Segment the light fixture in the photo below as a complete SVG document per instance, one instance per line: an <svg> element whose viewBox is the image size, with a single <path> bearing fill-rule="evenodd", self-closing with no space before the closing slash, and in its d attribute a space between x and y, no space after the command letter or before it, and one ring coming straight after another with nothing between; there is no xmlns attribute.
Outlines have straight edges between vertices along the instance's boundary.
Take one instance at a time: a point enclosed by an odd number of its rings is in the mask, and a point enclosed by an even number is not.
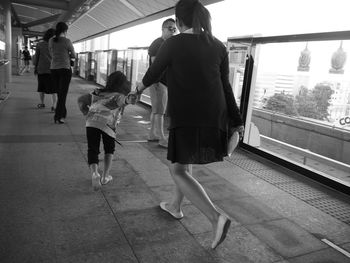
<svg viewBox="0 0 350 263"><path fill-rule="evenodd" d="M119 0L119 1L134 13L140 17L143 17L146 16L133 5L129 2L126 0Z"/></svg>

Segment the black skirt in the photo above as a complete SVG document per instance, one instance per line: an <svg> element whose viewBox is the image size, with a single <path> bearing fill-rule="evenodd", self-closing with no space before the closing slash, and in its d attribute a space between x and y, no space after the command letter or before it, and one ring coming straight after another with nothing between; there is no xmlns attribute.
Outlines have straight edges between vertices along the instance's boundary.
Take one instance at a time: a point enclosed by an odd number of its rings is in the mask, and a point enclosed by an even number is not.
<svg viewBox="0 0 350 263"><path fill-rule="evenodd" d="M216 128L199 128L188 127L184 128L178 128L170 129L169 134L168 150L167 159L173 163L188 164L205 164L214 162L223 161L223 157L227 156L227 149L228 137L226 132Z"/></svg>
<svg viewBox="0 0 350 263"><path fill-rule="evenodd" d="M47 94L50 94L57 93L56 86L57 85L53 85L50 72L47 74L38 74L38 87L37 91L39 92L43 92Z"/></svg>

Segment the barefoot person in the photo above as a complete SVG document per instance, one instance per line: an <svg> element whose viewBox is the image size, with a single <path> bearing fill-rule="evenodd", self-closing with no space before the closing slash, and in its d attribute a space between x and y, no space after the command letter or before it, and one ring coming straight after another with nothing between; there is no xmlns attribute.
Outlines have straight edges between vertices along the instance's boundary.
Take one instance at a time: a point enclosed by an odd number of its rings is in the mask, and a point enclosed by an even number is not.
<svg viewBox="0 0 350 263"><path fill-rule="evenodd" d="M136 87L136 93L141 94L143 90L157 81L165 69L167 70L168 104L168 112L170 119L169 135L167 159L171 161L170 171L176 186L176 190L171 202L161 202L160 207L178 220L184 216L180 208L185 195L210 221L212 225L214 236L211 246L214 250L225 238L231 221L228 217L217 210L202 186L192 175L192 164L204 164L221 161L228 154L227 149L229 135L238 130L242 135L243 131L242 120L232 90L229 80L229 68L227 51L224 45L212 35L209 11L197 0L181 0L175 5L176 25L181 33L173 36L164 42L151 66L146 73L141 83Z"/></svg>

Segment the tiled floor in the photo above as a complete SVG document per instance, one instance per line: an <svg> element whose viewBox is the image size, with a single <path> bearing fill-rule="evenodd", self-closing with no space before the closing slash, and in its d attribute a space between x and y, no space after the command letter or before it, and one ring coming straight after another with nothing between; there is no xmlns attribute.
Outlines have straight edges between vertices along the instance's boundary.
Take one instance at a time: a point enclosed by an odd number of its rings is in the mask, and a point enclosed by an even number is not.
<svg viewBox="0 0 350 263"><path fill-rule="evenodd" d="M149 126L149 109L140 105L127 107L120 128L120 136L123 146L117 146L112 172L114 181L97 192L91 190L89 170L86 163L86 145L84 125L84 118L78 110L76 100L79 95L92 89L95 85L73 77L67 102L68 110L67 124L61 125L54 124L49 108L37 109L38 98L34 76L27 74L23 76L15 76L10 86L12 96L0 104L0 262L177 262L243 262L292 262L314 263L328 262L341 263L350 262L349 258L328 245L321 239L327 239L345 250L350 251L350 224L346 221L350 213L350 199L312 182L301 176L241 150L224 162L201 166L194 166L193 176L201 182L216 206L233 219L226 241L214 251L210 247L212 236L211 225L204 215L186 199L183 208L185 216L182 220L175 220L158 208L160 200L170 200L174 187L168 168L169 163L166 159L166 150L145 140ZM321 207L322 202L329 202Z"/></svg>

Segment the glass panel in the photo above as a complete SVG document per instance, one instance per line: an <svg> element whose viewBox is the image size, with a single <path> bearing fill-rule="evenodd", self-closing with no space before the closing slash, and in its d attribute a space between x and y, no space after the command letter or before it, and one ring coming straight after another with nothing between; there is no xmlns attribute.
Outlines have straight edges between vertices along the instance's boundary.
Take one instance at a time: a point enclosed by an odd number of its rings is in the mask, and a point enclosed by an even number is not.
<svg viewBox="0 0 350 263"><path fill-rule="evenodd" d="M104 86L105 86L107 77L107 52L103 51L97 51L96 54L96 63L97 61L96 70L96 82L101 85Z"/></svg>
<svg viewBox="0 0 350 263"><path fill-rule="evenodd" d="M79 64L79 76L85 79L86 75L86 70L85 72L86 64L85 66L86 62L86 53L80 53L78 56L79 60L78 58Z"/></svg>
<svg viewBox="0 0 350 263"><path fill-rule="evenodd" d="M249 138L245 141L251 145L280 156L284 158L323 173L328 176L332 176L344 182L350 182L350 63L346 63L346 53L350 51L350 41L330 41L296 42L257 45L257 53L250 93L253 97L249 119Z"/></svg>
<svg viewBox="0 0 350 263"><path fill-rule="evenodd" d="M136 87L136 82L141 82L143 77L145 74L148 68L148 50L142 48L138 49L132 50L133 53L132 58L132 81L131 81L133 88ZM150 100L149 89L146 89L143 93L141 97L141 101L146 103L150 105Z"/></svg>
<svg viewBox="0 0 350 263"><path fill-rule="evenodd" d="M228 45L229 66L230 72L229 78L236 101L237 105L240 106L241 100L242 91L244 75L246 62L249 54L250 54L250 44L246 43L239 43L229 42Z"/></svg>

